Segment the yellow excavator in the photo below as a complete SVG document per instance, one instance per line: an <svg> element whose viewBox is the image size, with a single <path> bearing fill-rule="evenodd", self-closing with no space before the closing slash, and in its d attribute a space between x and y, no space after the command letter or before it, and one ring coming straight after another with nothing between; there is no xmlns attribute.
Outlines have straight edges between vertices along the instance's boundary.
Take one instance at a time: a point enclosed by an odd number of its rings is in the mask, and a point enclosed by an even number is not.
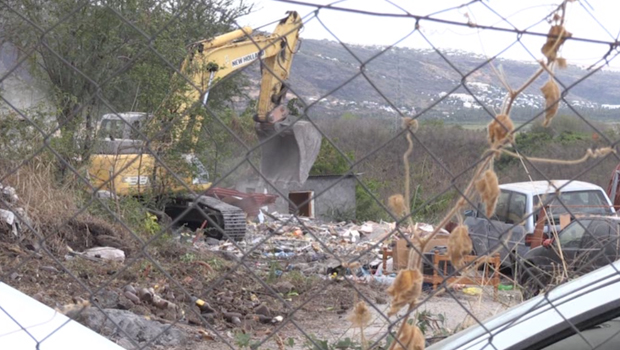
<svg viewBox="0 0 620 350"><path fill-rule="evenodd" d="M273 33L268 35L253 34L253 28L245 27L210 39L197 42L189 46L188 54L179 71L191 82L192 88L184 89L181 96L180 108L174 113L182 119L176 128L172 142L178 142L181 135L191 125L191 144L197 143L203 120L201 116L189 113L197 102L206 106L210 89L222 78L258 60L261 64L261 81L256 113L254 117L256 133L261 144L261 173L273 184L285 186L304 183L320 149L321 135L309 122L300 120L292 121L283 102L294 55L299 45L299 32L302 27L301 19L295 11L288 11L286 17L280 20ZM143 112L105 113L99 124L97 148L91 158L88 175L100 195L109 196L141 196L155 184L155 178L170 173L150 150L158 149L159 154L166 151L167 143L156 140L146 143L138 135L147 122L163 122L153 115ZM192 151L182 156L196 171L189 177L180 178L196 195L189 195L186 187L179 182L169 187L171 200L166 206L165 213L176 222L191 229L202 227L211 237L240 240L245 236L246 216L242 210L205 193L212 185L205 167Z"/></svg>

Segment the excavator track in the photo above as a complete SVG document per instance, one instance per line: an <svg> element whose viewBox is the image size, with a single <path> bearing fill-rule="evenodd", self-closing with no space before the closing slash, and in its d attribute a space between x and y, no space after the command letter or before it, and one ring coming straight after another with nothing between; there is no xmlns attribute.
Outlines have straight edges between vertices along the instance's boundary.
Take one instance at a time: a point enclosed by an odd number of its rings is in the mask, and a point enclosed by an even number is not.
<svg viewBox="0 0 620 350"><path fill-rule="evenodd" d="M200 228L206 222L204 228L206 236L218 239L240 241L245 237L246 231L246 213L240 208L230 205L215 198L207 196L200 196L195 199L196 204L202 209L200 210L193 208L186 213L184 213L194 202L194 198L178 198L173 202L166 206L166 214L170 216L172 220L177 220L177 226L185 226L193 230Z"/></svg>
<svg viewBox="0 0 620 350"><path fill-rule="evenodd" d="M229 239L238 241L244 239L246 232L246 213L241 209L218 200L215 198L207 196L200 196L197 201L203 209L207 209L211 212L219 213L220 220L218 224L222 228L228 237L223 237ZM216 231L221 234L221 233L218 227L212 226L212 223L208 223L207 225L212 227Z"/></svg>

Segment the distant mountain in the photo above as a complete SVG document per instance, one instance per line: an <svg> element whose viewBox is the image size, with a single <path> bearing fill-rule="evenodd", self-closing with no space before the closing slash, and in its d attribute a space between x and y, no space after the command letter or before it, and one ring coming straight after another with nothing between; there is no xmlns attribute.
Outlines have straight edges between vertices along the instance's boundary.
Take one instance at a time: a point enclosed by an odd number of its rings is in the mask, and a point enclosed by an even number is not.
<svg viewBox="0 0 620 350"><path fill-rule="evenodd" d="M436 51L405 48L392 48L384 52L385 47L353 45L344 46L334 41L303 39L299 50L294 59L290 80L289 98L299 96L309 103L314 103L311 112L313 116L333 117L348 113L364 116L396 116L395 106L408 116L429 108L423 116L470 122L488 122L489 118L487 111L498 111L503 101L506 91L484 56L458 51L442 51L440 56ZM560 81L566 87L578 82L565 96L572 109L568 108L565 103L561 103L561 113L573 113L573 109L594 119L605 120L617 119L617 114L620 110L620 72L600 71L584 79L591 72L571 64L568 68L556 72ZM29 75L27 65L23 65L0 83L0 94L18 109L29 108L47 104L46 86ZM546 72L516 100L511 116L516 120L528 119L541 112L545 102L539 89L548 78ZM538 65L532 62L497 59L492 62L496 68L503 71L510 85L516 89L537 70ZM15 49L6 43L0 47L0 74L4 74L15 65L17 57ZM254 64L254 69L248 71L251 82L248 93L253 97L258 96L258 65ZM0 102L0 111L11 108ZM440 103L436 102L445 95L449 96Z"/></svg>
<svg viewBox="0 0 620 350"><path fill-rule="evenodd" d="M426 116L476 121L489 118L483 107L490 111L499 110L506 92L485 57L458 51L442 51L443 57L434 51L405 48L392 48L383 53L384 47L352 45L345 47L334 41L305 39L294 59L290 80L292 97L296 94L311 103L323 98L314 108L315 114L340 115L346 112L362 115L388 115L396 113L388 100L405 114L413 114L433 106ZM600 71L580 82L568 91L566 99L573 108L596 119L609 119L615 116L615 109L620 107L620 73L611 71ZM515 101L513 115L516 120L527 118L539 113L544 106L544 100L539 88L549 79L545 72ZM504 72L511 87L516 89L537 70L538 65L532 62L498 59L493 61L494 66ZM562 85L569 87L592 72L573 65L557 72L557 76ZM449 95L447 99L435 106L436 101L445 95ZM570 112L564 102L560 109Z"/></svg>

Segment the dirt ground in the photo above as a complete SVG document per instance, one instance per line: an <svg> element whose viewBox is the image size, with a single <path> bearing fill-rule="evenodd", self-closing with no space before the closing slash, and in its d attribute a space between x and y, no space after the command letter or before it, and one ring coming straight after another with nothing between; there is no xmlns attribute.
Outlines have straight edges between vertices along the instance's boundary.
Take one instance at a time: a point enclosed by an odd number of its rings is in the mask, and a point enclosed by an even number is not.
<svg viewBox="0 0 620 350"><path fill-rule="evenodd" d="M468 315L473 314L478 321L482 321L518 303L519 299L518 292L508 291L499 291L497 300L493 296L493 291L487 289L482 296L471 296L458 292L454 294L457 298L456 300L450 295L435 297L422 304L414 313L430 312L434 320L440 314L444 316L445 322L437 322L436 326L430 325L425 334L428 341L432 342L441 340L445 332L451 332L461 327L476 324L475 320ZM304 315L295 319L299 319L298 326L302 328L306 335L315 337L319 340L327 340L330 345L340 342L344 345L347 337L359 343L360 331L351 327L346 318L347 314L339 314L331 312L322 312L313 319L311 315ZM385 345L390 330L395 333L398 329L396 324L390 329L390 323L385 317L388 307L387 303L371 309L373 317L369 326L364 330L365 336L369 344ZM289 325L278 331L278 335L284 342L286 349L312 349L310 342L304 334L293 325ZM223 342L197 343L193 349L205 350L210 349L237 349L233 335L228 332L227 336L231 346ZM273 338L259 347L262 349L281 349ZM293 339L293 346L287 346L289 339ZM398 316L405 315L403 310ZM391 322L395 321L396 317L392 317ZM425 294L422 298L429 296Z"/></svg>
<svg viewBox="0 0 620 350"><path fill-rule="evenodd" d="M364 334L371 343L385 345L390 324L385 315L389 301L385 285L369 284L330 278L324 274L308 274L285 268L286 263L271 265L262 257L248 258L242 267L231 255L198 248L171 240L154 242L142 251L121 237L115 237L114 229L88 222L86 233L74 245L75 249L87 249L105 237L106 242L117 242L127 251L125 262L96 261L68 254L57 241L52 247L38 248L26 240L18 241L0 233L0 280L51 307L61 311L87 301L90 309L100 308L139 319L131 322L155 322L158 326L174 324L175 334L156 340L147 349L188 350L246 348L261 342L260 349L311 349L310 336L320 347L325 342L331 345L340 343L338 348L353 349L360 338L359 329L352 329L347 318L356 302L362 298L368 302L373 317ZM427 340L434 341L463 325L475 324L474 320L466 318L469 309L480 322L518 302L518 292L500 291L496 300L488 287L480 295L474 296L455 291L425 300L429 294L422 294L422 303L413 316L423 325ZM128 349L135 347L114 325L98 328L85 315L93 316L92 312L85 311L74 318ZM68 228L77 232L66 232L67 237L75 237L86 228L82 222ZM206 313L194 304L194 296L205 301L212 312ZM147 331L141 331L136 335L139 348L147 344Z"/></svg>

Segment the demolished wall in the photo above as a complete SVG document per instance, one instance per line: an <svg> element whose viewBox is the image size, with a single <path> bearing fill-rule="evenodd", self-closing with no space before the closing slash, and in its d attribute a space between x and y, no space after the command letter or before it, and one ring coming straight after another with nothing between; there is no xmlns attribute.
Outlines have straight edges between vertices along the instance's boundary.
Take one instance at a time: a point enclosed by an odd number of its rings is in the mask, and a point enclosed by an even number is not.
<svg viewBox="0 0 620 350"><path fill-rule="evenodd" d="M299 186L280 187L276 190L271 186L266 186L257 180L250 180L238 183L236 187L238 191L278 194L278 197L275 202L267 207L268 212L289 213L289 203L288 198L290 193L295 192L313 192L313 205L314 217L318 219L329 221L343 217L355 217L356 199L355 191L356 187L356 178L352 175L345 176L339 175L320 175L318 176L310 176L303 185Z"/></svg>

